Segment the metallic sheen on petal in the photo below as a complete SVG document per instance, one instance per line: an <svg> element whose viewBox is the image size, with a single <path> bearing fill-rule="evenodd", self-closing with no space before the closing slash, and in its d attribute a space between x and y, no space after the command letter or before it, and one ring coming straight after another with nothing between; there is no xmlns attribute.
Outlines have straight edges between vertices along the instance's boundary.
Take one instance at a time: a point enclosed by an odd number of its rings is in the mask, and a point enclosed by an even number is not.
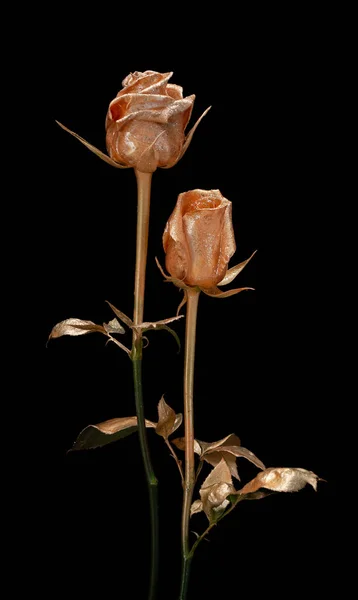
<svg viewBox="0 0 358 600"><path fill-rule="evenodd" d="M166 268L172 276L189 286L197 286L203 289L213 289L216 284L223 279L227 269L228 263L236 248L232 225L231 204L218 190L205 190L197 189L180 194L173 212L168 221L163 236L163 244L166 255Z"/></svg>
<svg viewBox="0 0 358 600"><path fill-rule="evenodd" d="M123 87L109 106L106 119L106 142L109 155L113 161L134 168L138 171L150 173L159 168L169 168L177 162L182 154L185 143L185 130L190 118L195 98L194 94L183 99L182 87L168 83L173 73L159 73L152 71L132 73L123 80Z"/></svg>

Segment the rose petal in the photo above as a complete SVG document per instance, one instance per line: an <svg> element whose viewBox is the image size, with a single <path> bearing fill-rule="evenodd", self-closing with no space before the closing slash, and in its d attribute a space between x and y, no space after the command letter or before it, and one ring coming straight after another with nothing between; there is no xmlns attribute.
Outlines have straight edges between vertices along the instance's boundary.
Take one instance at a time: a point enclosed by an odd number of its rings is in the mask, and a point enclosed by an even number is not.
<svg viewBox="0 0 358 600"><path fill-rule="evenodd" d="M144 95L129 93L131 94L126 93L114 99L109 106L109 119L118 122L123 118L129 115L135 115L135 118L141 118L141 115L146 111L150 112L144 114L144 119L142 116L142 120L154 120L161 119L163 110L173 104L173 99L167 96L148 94Z"/></svg>
<svg viewBox="0 0 358 600"><path fill-rule="evenodd" d="M166 89L167 94L174 99L182 99L183 97L183 89L181 86L174 84L167 84Z"/></svg>
<svg viewBox="0 0 358 600"><path fill-rule="evenodd" d="M148 92L153 94L153 90L162 90L164 91L167 83L173 74L172 72L162 74L154 71L147 71L143 73L136 72L126 77L123 81L124 89L119 92L116 96L126 93L131 93L144 94Z"/></svg>

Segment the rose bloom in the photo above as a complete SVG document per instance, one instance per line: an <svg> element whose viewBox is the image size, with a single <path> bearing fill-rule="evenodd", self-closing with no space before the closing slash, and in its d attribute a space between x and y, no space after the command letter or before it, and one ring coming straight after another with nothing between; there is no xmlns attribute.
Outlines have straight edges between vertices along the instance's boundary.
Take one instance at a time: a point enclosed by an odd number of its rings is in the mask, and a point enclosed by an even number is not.
<svg viewBox="0 0 358 600"><path fill-rule="evenodd" d="M184 98L182 87L168 83L173 73L160 73L152 71L136 72L127 76L122 82L123 88L109 106L106 121L106 142L109 155L113 160L121 165L135 168L140 171L150 173L155 171L157 167L169 168L177 162L185 151L185 129L191 116L195 95Z"/></svg>
<svg viewBox="0 0 358 600"><path fill-rule="evenodd" d="M166 256L166 267L171 276L190 286L196 286L206 289L212 288L222 281L228 269L228 263L236 249L232 221L232 203L222 196L219 190L204 190L196 189L179 195L175 208L168 221L163 236L163 243Z"/></svg>

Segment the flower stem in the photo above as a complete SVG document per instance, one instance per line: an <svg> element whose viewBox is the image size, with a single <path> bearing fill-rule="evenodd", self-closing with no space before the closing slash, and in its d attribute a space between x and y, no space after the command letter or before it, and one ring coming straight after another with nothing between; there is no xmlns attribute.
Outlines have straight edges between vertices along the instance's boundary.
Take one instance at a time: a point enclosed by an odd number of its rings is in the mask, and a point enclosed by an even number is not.
<svg viewBox="0 0 358 600"><path fill-rule="evenodd" d="M193 555L188 555L187 557L183 557L182 560L182 573L181 586L179 600L185 600L187 596L188 587L189 581L190 568Z"/></svg>
<svg viewBox="0 0 358 600"><path fill-rule="evenodd" d="M149 600L155 600L158 575L158 560L159 556L158 537L158 481L154 472L150 457L145 424L142 384L142 334L140 330L134 331L131 356L133 368L133 374L136 410L140 444L149 492L151 523L151 568ZM137 219L136 256L133 321L135 325L143 323L145 282L148 240L151 184L152 173L144 173L136 170L138 196Z"/></svg>
<svg viewBox="0 0 358 600"><path fill-rule="evenodd" d="M186 289L187 301L184 374L184 414L185 436L185 474L182 519L182 578L181 585L180 600L185 600L188 586L189 572L192 556L190 552L189 537L189 530L190 510L195 480L194 439L193 391L194 385L194 370L196 329L198 302L200 292L195 288Z"/></svg>
<svg viewBox="0 0 358 600"><path fill-rule="evenodd" d="M138 195L137 210L136 252L135 280L134 299L134 313L133 318L134 324L139 324L143 322L144 304L145 278L147 257L148 239L149 225L150 205L151 183L152 173L144 173L136 170L137 188Z"/></svg>

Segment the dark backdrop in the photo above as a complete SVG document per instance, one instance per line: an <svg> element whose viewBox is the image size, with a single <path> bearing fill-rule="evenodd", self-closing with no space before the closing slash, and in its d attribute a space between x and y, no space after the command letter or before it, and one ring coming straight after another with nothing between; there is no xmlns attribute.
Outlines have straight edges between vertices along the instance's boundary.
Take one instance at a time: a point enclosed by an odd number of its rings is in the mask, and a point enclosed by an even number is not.
<svg viewBox="0 0 358 600"><path fill-rule="evenodd" d="M271 593L285 599L297 587L315 596L337 583L339 570L336 540L338 525L333 509L336 496L336 456L331 450L339 408L326 400L339 390L333 339L338 325L331 317L336 292L329 280L336 252L335 234L326 227L334 206L336 180L333 171L335 121L327 126L332 110L330 71L334 46L306 22L303 30L290 18L283 27L273 18L241 22L231 30L227 13L224 30L221 24L191 28L189 23L179 34L169 26L153 35L148 20L119 26L120 15L109 12L107 42L98 41L96 26L89 29L66 13L66 26L57 25L47 31L49 68L42 70L51 90L42 107L42 161L37 187L42 242L35 241L39 278L43 351L40 372L43 429L39 462L42 467L44 492L39 505L45 533L47 568L63 594L145 599L148 575L149 519L146 485L136 435L102 449L79 453L67 453L80 430L90 423L134 414L131 367L126 355L97 335L60 339L45 345L53 324L72 316L101 323L112 318L106 299L128 314L132 313L135 248L136 192L134 171L112 169L57 126L55 118L105 151L104 120L109 102L116 96L127 73L137 70L175 71L171 81L183 86L185 95L196 94L192 124L209 104L213 107L200 125L185 156L175 168L154 173L147 275L145 320L156 320L174 315L181 297L176 288L164 283L153 258L164 262L161 236L179 193L195 188L218 189L232 202L237 251L230 264L242 261L257 249L257 254L240 277L240 283L256 289L224 300L200 298L195 381L195 429L197 438L211 442L233 432L269 466L299 466L313 471L326 480L316 494L310 487L297 494L283 494L239 506L199 548L193 566L189 598L214 598L214 589L233 599L248 591L254 598ZM160 438L149 432L151 452L160 484L161 536L161 599L176 600L179 582L181 486L175 466ZM174 340L163 331L149 334L150 344L144 354L144 388L146 417L154 419L161 394L177 412L181 411L183 351L178 355ZM255 475L255 469L241 459L238 466L244 481ZM195 515L192 529L202 531L206 518ZM184 342L184 322L173 326Z"/></svg>

